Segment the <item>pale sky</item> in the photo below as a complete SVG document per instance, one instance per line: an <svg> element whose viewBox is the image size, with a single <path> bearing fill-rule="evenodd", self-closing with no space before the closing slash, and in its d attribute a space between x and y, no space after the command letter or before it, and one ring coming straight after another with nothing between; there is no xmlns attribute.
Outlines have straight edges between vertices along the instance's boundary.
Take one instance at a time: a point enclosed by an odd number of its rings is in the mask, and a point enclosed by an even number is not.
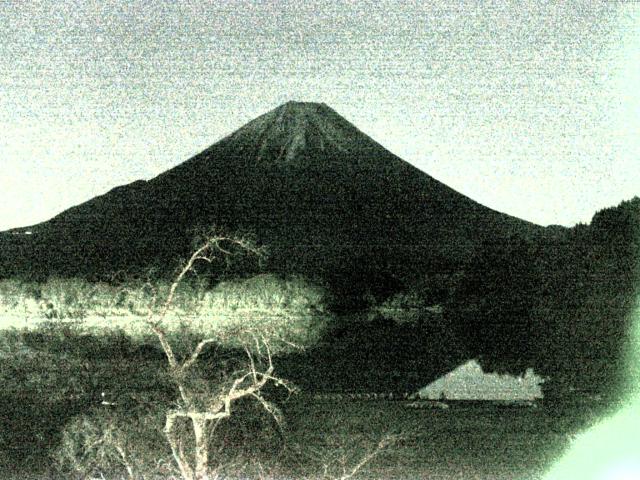
<svg viewBox="0 0 640 480"><path fill-rule="evenodd" d="M640 194L640 3L631 1L516 2L512 1L425 2L373 1L344 2L262 1L181 1L3 0L0 4L0 230L43 221L65 209L130 181L150 178L182 162L255 117L289 100L324 102L397 155L450 186L485 205L540 224L588 222L595 211Z"/></svg>

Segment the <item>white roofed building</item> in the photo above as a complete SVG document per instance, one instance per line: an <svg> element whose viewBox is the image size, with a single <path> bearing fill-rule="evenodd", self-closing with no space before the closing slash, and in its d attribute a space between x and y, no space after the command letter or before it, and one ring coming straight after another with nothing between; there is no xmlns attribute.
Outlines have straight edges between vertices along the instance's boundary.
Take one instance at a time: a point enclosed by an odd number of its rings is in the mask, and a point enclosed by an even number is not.
<svg viewBox="0 0 640 480"><path fill-rule="evenodd" d="M476 359L469 361L424 387L419 392L420 398L436 400L440 399L461 400L535 400L543 397L541 385L544 381L542 377L534 373L530 367L522 377L508 374L485 373Z"/></svg>

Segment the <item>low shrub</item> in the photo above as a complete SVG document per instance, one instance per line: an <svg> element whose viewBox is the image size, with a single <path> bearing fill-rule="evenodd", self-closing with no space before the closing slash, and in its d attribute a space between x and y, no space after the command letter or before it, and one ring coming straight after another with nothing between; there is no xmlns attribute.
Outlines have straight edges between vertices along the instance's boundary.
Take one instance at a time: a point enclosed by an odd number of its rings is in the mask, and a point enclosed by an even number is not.
<svg viewBox="0 0 640 480"><path fill-rule="evenodd" d="M112 409L108 407L100 407L75 418L65 426L59 448L52 454L58 472L68 478L84 479L89 478L137 479L156 478L177 478L177 472L173 465L170 451L162 433L164 417L161 411L145 410L124 411Z"/></svg>
<svg viewBox="0 0 640 480"><path fill-rule="evenodd" d="M157 405L125 410L118 407L100 406L74 418L64 427L59 446L52 454L56 471L65 477L81 479L92 478L122 479L180 478L163 432L165 405ZM269 465L284 446L284 433L280 426L255 402L237 402L234 416L220 422L210 434L211 470L220 473L237 474L256 462ZM186 439L194 434L185 421L179 428L179 435L185 438L184 444L185 448L192 443ZM185 452L190 456L194 452Z"/></svg>
<svg viewBox="0 0 640 480"><path fill-rule="evenodd" d="M196 278L191 282L182 282L177 289L165 322L168 333L178 336L188 336L188 332L195 332L200 335L223 335L231 339L240 325L244 331L259 331L266 336L287 338L289 342L304 345L315 342L325 327L329 314L327 310L327 291L301 277L284 278L274 275L259 275L251 278L224 281L210 288ZM25 319L36 321L27 326L60 322L88 332L106 329L122 329L129 335L139 339L149 333L142 319L148 315L151 307L157 314L162 308L161 304L153 304L153 298L166 298L171 285L163 282L148 283L133 281L119 286L102 283L90 283L83 280L53 278L41 284L8 280L0 281L0 315L7 326L22 326ZM239 346L243 339L238 339Z"/></svg>
<svg viewBox="0 0 640 480"><path fill-rule="evenodd" d="M415 291L404 291L396 294L385 301L382 304L371 307L368 312L368 316L370 320L380 317L386 320L392 321L396 325L406 324L417 325L421 323L426 322L442 313L442 307L439 305L435 305L421 294Z"/></svg>

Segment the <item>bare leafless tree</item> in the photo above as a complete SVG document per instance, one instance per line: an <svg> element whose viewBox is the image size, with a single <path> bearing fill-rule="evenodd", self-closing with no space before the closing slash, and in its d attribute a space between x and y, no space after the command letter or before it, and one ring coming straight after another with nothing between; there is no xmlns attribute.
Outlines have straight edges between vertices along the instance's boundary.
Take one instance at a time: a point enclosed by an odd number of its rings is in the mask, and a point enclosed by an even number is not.
<svg viewBox="0 0 640 480"><path fill-rule="evenodd" d="M178 272L164 299L160 299L154 294L152 304L144 321L156 336L166 357L169 373L179 394L175 407L167 411L164 432L183 480L210 480L216 476L210 468L210 452L208 440L212 431L220 421L232 415L234 402L244 398L251 398L259 402L277 421L281 420L278 409L263 396L262 391L267 384L272 383L293 390L285 381L275 376L272 353L272 343L279 340L261 332L238 325L235 332L219 333L200 340L189 353L178 356L165 329L165 321L173 303L176 289L198 262L211 263L232 254L232 248L256 255L262 255L262 251L251 242L237 236L209 235L204 238ZM192 373L201 355L208 345L224 342L224 335L239 334L246 339L243 346L246 356L246 366L232 374L231 378L214 388L204 386L201 381L193 381ZM188 440L177 426L180 421L191 425L192 434Z"/></svg>
<svg viewBox="0 0 640 480"><path fill-rule="evenodd" d="M264 252L253 243L243 238L213 234L201 237L191 255L179 268L172 283L166 289L148 282L144 288L152 294L142 321L157 338L166 360L167 371L176 391L175 401L160 412L164 417L163 435L168 445L167 457L162 458L162 470L185 480L215 480L231 467L243 471L246 465L228 465L227 447L212 441L219 425L241 409L237 403L241 399L255 400L279 425L283 421L280 410L262 393L267 385L281 386L293 394L294 388L275 374L274 353L299 348L316 339L316 332L323 329L324 313L310 313L299 305L294 310L276 313L263 305L249 305L244 314L231 320L211 318L210 327L199 324L186 331L175 331L175 315L179 301L177 297L180 284L202 263L210 264L220 260L224 261L238 252L261 257ZM72 441L63 456L77 462L73 466L77 472L101 473L95 467L105 468L114 464L131 480L149 478L145 460L136 456L136 446L126 441L127 433L122 424L107 415L106 421L85 424L92 428L90 434L82 436L82 458L76 459ZM300 458L309 460L308 465L322 469L321 478L348 480L360 474L366 465L395 440L395 436L386 436L362 455L354 454L353 447L331 448L322 453L301 445ZM232 346L239 354L240 362L213 364L202 359L211 346ZM88 465L85 456L90 450L98 461ZM118 404L103 399L102 406L114 409ZM259 478L268 478L260 462ZM300 330L310 330L309 335L301 334ZM209 314L216 316L217 310L209 310ZM202 332L193 340L194 332ZM189 338L193 344L185 348Z"/></svg>

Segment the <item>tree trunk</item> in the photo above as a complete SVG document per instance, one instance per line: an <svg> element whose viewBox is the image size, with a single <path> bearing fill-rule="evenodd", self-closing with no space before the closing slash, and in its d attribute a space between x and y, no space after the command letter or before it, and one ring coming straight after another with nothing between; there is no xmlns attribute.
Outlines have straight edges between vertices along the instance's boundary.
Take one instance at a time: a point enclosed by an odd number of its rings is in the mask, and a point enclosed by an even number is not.
<svg viewBox="0 0 640 480"><path fill-rule="evenodd" d="M167 439L169 443L174 457L184 480L194 480L194 473L188 462L184 457L180 442L180 441L175 434L174 430L175 423L178 416L170 413L166 417L166 422L164 430Z"/></svg>
<svg viewBox="0 0 640 480"><path fill-rule="evenodd" d="M192 415L191 418L195 436L195 480L209 480L208 469L209 454L208 447L208 438L206 430L207 421L203 415Z"/></svg>

